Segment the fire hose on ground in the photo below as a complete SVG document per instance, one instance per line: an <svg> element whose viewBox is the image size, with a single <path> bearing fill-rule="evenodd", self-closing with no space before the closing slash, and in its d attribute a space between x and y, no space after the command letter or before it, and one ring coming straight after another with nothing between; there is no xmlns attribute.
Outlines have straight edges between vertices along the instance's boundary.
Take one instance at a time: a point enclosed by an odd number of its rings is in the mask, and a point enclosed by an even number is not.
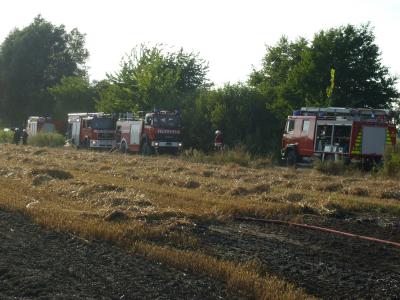
<svg viewBox="0 0 400 300"><path fill-rule="evenodd" d="M369 241L373 242L392 246L400 249L400 243L387 240L380 239L372 237L364 236L351 233L345 232L323 227L311 225L292 222L279 220L263 219L236 216L234 219L240 221L252 222L272 224L290 226L311 230L325 232L356 239Z"/></svg>

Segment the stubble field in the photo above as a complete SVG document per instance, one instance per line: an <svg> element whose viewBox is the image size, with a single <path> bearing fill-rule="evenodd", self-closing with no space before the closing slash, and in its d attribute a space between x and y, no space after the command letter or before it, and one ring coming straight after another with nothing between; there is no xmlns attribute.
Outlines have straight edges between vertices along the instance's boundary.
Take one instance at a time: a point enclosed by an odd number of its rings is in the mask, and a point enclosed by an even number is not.
<svg viewBox="0 0 400 300"><path fill-rule="evenodd" d="M68 297L74 289L78 291L75 297L112 299L116 298L205 299L226 298L261 299L352 298L396 298L400 293L400 249L391 246L287 226L239 221L234 218L239 216L285 220L322 226L344 231L400 242L400 192L398 179L382 178L374 174L355 173L344 176L327 176L310 169L290 169L269 165L257 168L243 167L234 164L222 165L188 162L175 157L148 157L84 151L0 145L0 208L2 223L3 253L9 253L0 260L0 280L5 288L0 290L1 297ZM20 260L17 253L26 258L31 248L37 249L32 259ZM16 246L17 241L24 251L6 251ZM65 278L59 282L50 280L50 272L54 278ZM27 292L27 296L18 294L21 288ZM55 238L60 248L51 243Z"/></svg>

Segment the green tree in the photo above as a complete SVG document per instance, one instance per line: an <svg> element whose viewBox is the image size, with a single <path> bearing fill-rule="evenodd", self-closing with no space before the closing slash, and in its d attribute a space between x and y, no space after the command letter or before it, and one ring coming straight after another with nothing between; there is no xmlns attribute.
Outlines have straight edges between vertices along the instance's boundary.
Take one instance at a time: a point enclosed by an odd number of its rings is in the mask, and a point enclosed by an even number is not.
<svg viewBox="0 0 400 300"><path fill-rule="evenodd" d="M181 109L184 127L184 145L205 148L211 144L208 136L211 131L204 128L210 124L209 119L204 119L204 106L201 100L207 94L207 90L210 84L206 77L208 66L197 54L187 53L181 49L176 52L165 52L161 46L149 47L141 45L135 48L130 55L123 60L120 71L112 75L108 75L108 84L102 84L96 104L97 110L108 112L121 112L142 110L147 111L157 108L168 110Z"/></svg>
<svg viewBox="0 0 400 300"><path fill-rule="evenodd" d="M195 112L190 128L191 132L195 138L203 143L195 146L205 148L204 145L211 146L216 128L222 130L226 143L231 146L238 144L243 144L250 151L254 153L264 153L271 152L277 149L278 141L281 133L279 121L276 115L266 108L268 100L256 89L243 84L229 84L221 88L204 92L196 99Z"/></svg>
<svg viewBox="0 0 400 300"><path fill-rule="evenodd" d="M98 110L107 111L124 111L128 109L133 110L137 109L148 110L157 107L164 109L174 109L178 107L184 107L188 102L193 103L195 97L198 90L208 85L206 75L208 68L207 64L195 54L191 53L186 53L182 50L172 53L166 53L160 46L151 48L144 46L140 46L135 48L130 55L123 60L120 71L108 77L110 83L109 87L102 92L96 106Z"/></svg>
<svg viewBox="0 0 400 300"><path fill-rule="evenodd" d="M50 95L53 97L55 103L53 116L58 119L64 119L68 113L77 112L94 111L95 105L95 88L91 86L88 80L84 77L73 76L75 77L63 77L58 85L49 88Z"/></svg>
<svg viewBox="0 0 400 300"><path fill-rule="evenodd" d="M375 43L375 37L369 24L358 26L349 25L318 32L309 44L304 38L291 43L285 38L281 39L276 46L267 48L267 52L263 60L263 64L261 70L254 70L249 79L249 84L255 87L270 99L269 108L283 116L291 111L305 105L326 106L365 107L373 107L388 108L400 98L395 86L397 79L389 74L388 68L382 65L378 46ZM334 69L334 85L332 85L332 69Z"/></svg>
<svg viewBox="0 0 400 300"><path fill-rule="evenodd" d="M369 24L357 27L350 25L326 31L321 31L315 35L311 48L304 60L299 66L299 70L309 70L299 79L299 83L311 88L307 92L307 99L313 104L352 107L364 107L389 108L394 102L398 100L399 94L395 86L397 79L389 74L388 68L382 65L379 49L375 42L375 37ZM335 69L335 83L330 100L325 89L330 85L331 73L331 68Z"/></svg>
<svg viewBox="0 0 400 300"><path fill-rule="evenodd" d="M266 104L268 110L273 112L282 118L286 117L291 110L300 106L304 103L302 92L295 84L296 80L292 77L297 65L302 61L304 53L309 49L307 40L303 38L298 38L295 42L290 42L284 35L275 46L268 46L266 55L262 58L262 68L259 70L255 70L251 73L248 81L249 85L257 88L264 97L268 100Z"/></svg>
<svg viewBox="0 0 400 300"><path fill-rule="evenodd" d="M48 89L58 84L64 76L82 76L86 74L85 62L88 56L88 51L84 48L85 40L84 36L75 29L68 33L63 26L55 26L38 15L30 25L22 29L16 29L11 32L0 46L0 99L1 117L10 123L22 123L30 115L52 115L55 105Z"/></svg>

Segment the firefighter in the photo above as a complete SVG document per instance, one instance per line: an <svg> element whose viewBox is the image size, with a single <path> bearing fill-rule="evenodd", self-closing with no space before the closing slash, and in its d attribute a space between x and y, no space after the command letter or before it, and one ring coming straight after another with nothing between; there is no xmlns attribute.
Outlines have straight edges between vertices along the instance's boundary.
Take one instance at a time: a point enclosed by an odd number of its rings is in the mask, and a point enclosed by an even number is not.
<svg viewBox="0 0 400 300"><path fill-rule="evenodd" d="M319 151L323 151L328 138L330 137L328 136L327 135L327 128L328 127L324 126L320 129L320 133L318 137L318 149Z"/></svg>
<svg viewBox="0 0 400 300"><path fill-rule="evenodd" d="M223 136L221 131L220 130L216 130L215 135L214 145L215 151L219 151L223 150L224 145L223 142Z"/></svg>
<svg viewBox="0 0 400 300"><path fill-rule="evenodd" d="M13 139L13 143L17 145L20 143L21 136L21 132L19 128L15 128L14 131Z"/></svg>
<svg viewBox="0 0 400 300"><path fill-rule="evenodd" d="M28 134L26 130L27 129L23 129L21 139L22 137L22 143L23 145L27 145L27 140L29 135Z"/></svg>

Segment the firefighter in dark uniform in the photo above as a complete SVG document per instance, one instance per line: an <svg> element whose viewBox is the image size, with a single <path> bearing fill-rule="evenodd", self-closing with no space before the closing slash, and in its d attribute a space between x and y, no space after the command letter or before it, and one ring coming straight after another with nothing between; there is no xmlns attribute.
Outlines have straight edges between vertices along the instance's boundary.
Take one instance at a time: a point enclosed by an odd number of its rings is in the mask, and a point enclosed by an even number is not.
<svg viewBox="0 0 400 300"><path fill-rule="evenodd" d="M21 132L19 128L15 128L14 131L13 139L13 143L17 145L20 143L21 136Z"/></svg>
<svg viewBox="0 0 400 300"><path fill-rule="evenodd" d="M27 145L27 140L29 135L28 134L26 130L27 129L23 129L21 139L22 137L22 141L23 145Z"/></svg>

